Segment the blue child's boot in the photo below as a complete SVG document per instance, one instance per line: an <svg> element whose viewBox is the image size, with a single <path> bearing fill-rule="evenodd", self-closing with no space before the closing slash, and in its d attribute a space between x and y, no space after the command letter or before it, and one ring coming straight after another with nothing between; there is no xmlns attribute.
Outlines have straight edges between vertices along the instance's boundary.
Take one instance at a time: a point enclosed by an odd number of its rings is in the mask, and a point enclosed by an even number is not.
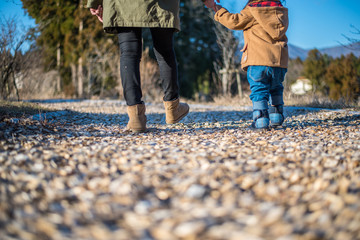
<svg viewBox="0 0 360 240"><path fill-rule="evenodd" d="M278 105L276 106L270 106L269 111L270 123L272 127L282 126L283 123L285 118L284 119L283 110L283 105Z"/></svg>
<svg viewBox="0 0 360 240"><path fill-rule="evenodd" d="M268 110L253 110L253 120L252 127L258 129L265 129L269 127L269 115Z"/></svg>

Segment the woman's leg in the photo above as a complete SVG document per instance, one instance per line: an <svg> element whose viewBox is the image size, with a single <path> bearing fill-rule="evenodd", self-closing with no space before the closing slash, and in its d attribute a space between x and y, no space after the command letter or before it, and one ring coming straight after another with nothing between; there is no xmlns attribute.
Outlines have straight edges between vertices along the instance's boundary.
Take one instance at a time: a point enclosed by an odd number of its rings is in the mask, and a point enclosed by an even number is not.
<svg viewBox="0 0 360 240"><path fill-rule="evenodd" d="M122 28L120 33L118 35L120 47L121 57L120 67L123 91L126 102L129 107L134 105L143 103L141 99L142 97L141 85L140 74L140 68L139 68L142 52L142 28Z"/></svg>
<svg viewBox="0 0 360 240"><path fill-rule="evenodd" d="M164 92L164 105L166 113L166 122L169 124L177 123L187 115L189 111L189 105L185 103L180 103L179 98L179 91L177 69L177 64L174 49L173 39L174 29L162 28L151 28L152 39L153 39L154 50L160 70L160 75Z"/></svg>
<svg viewBox="0 0 360 240"><path fill-rule="evenodd" d="M160 77L162 82L162 86L164 91L164 101L172 101L179 98L179 94L178 77L176 56L174 50L174 46L173 39L174 29L168 28L150 28L152 36L155 55L156 56L160 71Z"/></svg>

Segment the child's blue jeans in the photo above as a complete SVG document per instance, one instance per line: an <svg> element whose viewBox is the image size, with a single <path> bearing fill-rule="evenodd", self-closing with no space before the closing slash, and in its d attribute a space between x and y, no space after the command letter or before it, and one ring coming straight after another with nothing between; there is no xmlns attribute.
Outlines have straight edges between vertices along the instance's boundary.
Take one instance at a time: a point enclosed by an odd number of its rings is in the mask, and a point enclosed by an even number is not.
<svg viewBox="0 0 360 240"><path fill-rule="evenodd" d="M282 83L283 83L287 69L285 68L274 67L264 66L249 66L247 70L247 76L251 91L250 98L253 103L253 110L263 110L268 109L268 103L270 102L271 105L275 106L284 104L283 99L283 92L284 88Z"/></svg>

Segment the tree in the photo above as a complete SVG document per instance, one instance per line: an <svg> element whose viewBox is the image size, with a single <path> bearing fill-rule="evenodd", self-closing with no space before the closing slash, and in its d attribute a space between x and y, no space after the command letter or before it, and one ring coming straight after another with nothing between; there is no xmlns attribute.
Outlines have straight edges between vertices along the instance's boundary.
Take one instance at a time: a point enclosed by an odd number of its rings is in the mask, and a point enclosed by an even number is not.
<svg viewBox="0 0 360 240"><path fill-rule="evenodd" d="M331 59L330 57L326 55L322 55L319 50L315 49L309 51L307 59L304 62L304 76L306 77L312 81L314 91L321 92L323 92L325 87L326 87L324 77L326 73L327 68L330 63Z"/></svg>
<svg viewBox="0 0 360 240"><path fill-rule="evenodd" d="M218 76L221 76L221 87L223 96L231 95L231 86L233 83L233 77L234 73L236 73L238 89L239 95L242 95L240 73L240 57L241 59L239 48L239 39L235 38L233 31L230 30L218 23L217 22L215 29L217 39L217 43L221 52L221 56L218 60L214 62L216 72Z"/></svg>
<svg viewBox="0 0 360 240"><path fill-rule="evenodd" d="M350 54L345 57L343 56L339 58L332 61L328 68L326 75L326 82L329 88L329 94L330 98L335 100L344 99L347 103L354 101L359 97L360 91L360 59L356 58L353 54Z"/></svg>
<svg viewBox="0 0 360 240"><path fill-rule="evenodd" d="M39 30L40 34L37 40L38 45L43 49L46 60L47 67L50 69L56 68L60 74L64 63L64 45L66 33L71 32L74 28L73 14L77 6L72 0L46 0L42 1L30 0L22 0L23 4L23 7L32 18L34 18ZM57 90L61 92L62 85L62 81L59 76L57 83Z"/></svg>
<svg viewBox="0 0 360 240"><path fill-rule="evenodd" d="M179 76L181 95L189 98L193 97L195 92L197 92L207 84L212 88L212 73L214 72L213 59L217 59L219 56L219 49L216 41L216 35L214 31L215 26L212 18L213 12L209 13L209 9L205 8L201 1L197 0L185 0L180 2L181 31L175 36L175 49L179 66Z"/></svg>
<svg viewBox="0 0 360 240"><path fill-rule="evenodd" d="M350 44L351 45L346 47L350 47L348 48L355 50L360 51L360 29L353 25L351 25L351 28L354 30L351 32L353 35L357 35L357 37L352 37L345 35L343 35L347 40Z"/></svg>
<svg viewBox="0 0 360 240"><path fill-rule="evenodd" d="M284 84L284 86L287 90L293 83L295 83L298 78L303 74L304 70L304 64L302 60L298 57L295 59L290 59L289 62L288 70L286 76Z"/></svg>
<svg viewBox="0 0 360 240"><path fill-rule="evenodd" d="M96 93L103 98L106 87L113 88L117 85L120 85L119 78L119 74L120 70L119 65L120 59L118 46L117 41L108 37L105 42L101 41L96 43L94 40L90 40L89 48L92 51L87 51L88 55L85 56L86 60L88 64L87 68L88 74L88 96L90 97Z"/></svg>
<svg viewBox="0 0 360 240"><path fill-rule="evenodd" d="M32 31L30 30L25 30L19 31L17 22L15 18L2 19L0 21L0 98L7 99L14 90L15 90L18 101L20 98L18 91L15 75L17 71L20 71L22 66L22 54L21 49L25 42L29 41Z"/></svg>
<svg viewBox="0 0 360 240"><path fill-rule="evenodd" d="M88 10L84 8L85 0L74 1L68 0L47 0L43 1L27 0L22 0L24 9L34 18L37 24L40 34L37 40L37 44L43 49L48 69L57 69L62 78L58 80L58 91L62 90L62 85L66 85L67 94L79 97L83 97L85 93L84 89L86 82L90 84L90 76L94 71L87 69L90 65L87 61L86 57L91 55L95 52L94 43L98 46L105 45L109 38L113 39L117 36L111 36L103 34L102 26L95 17L92 16ZM115 40L113 45L117 45ZM88 78L85 77L87 72Z"/></svg>

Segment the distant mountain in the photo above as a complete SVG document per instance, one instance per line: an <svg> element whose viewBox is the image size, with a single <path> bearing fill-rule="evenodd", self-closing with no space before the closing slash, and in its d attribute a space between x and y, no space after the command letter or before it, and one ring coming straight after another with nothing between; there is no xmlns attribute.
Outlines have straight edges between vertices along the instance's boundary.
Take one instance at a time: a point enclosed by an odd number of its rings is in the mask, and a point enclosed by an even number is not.
<svg viewBox="0 0 360 240"><path fill-rule="evenodd" d="M342 46L342 45L326 48L319 49L319 50L322 54L326 54L334 58L338 58L342 55L346 56L347 55L351 53L353 53L355 56L360 57L360 42L350 45ZM292 60L298 57L303 60L307 59L307 55L310 50L301 48L293 45L292 44L288 44L289 48L289 56Z"/></svg>
<svg viewBox="0 0 360 240"><path fill-rule="evenodd" d="M291 44L288 44L289 50L289 55L290 59L296 59L298 57L303 60L305 60L307 58L308 50L306 50Z"/></svg>

